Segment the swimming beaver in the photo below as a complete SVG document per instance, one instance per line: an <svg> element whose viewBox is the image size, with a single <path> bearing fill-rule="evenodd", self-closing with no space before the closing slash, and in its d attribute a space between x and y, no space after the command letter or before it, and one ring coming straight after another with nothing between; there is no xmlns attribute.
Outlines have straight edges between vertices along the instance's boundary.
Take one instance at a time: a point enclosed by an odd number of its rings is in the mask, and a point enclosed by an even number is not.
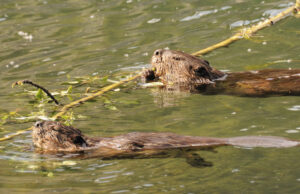
<svg viewBox="0 0 300 194"><path fill-rule="evenodd" d="M34 145L38 148L45 152L85 152L94 151L93 156L104 157L119 157L122 155L129 157L139 155L154 155L157 151L175 149L202 149L213 148L219 146L224 146L228 145L246 147L271 147L282 148L299 146L300 142L291 140L285 138L269 136L247 136L228 138L221 138L189 136L178 135L173 133L149 133L135 132L113 137L100 137L94 138L86 136L79 130L71 126L66 126L59 122L51 121L38 121L34 126L32 136Z"/></svg>
<svg viewBox="0 0 300 194"><path fill-rule="evenodd" d="M215 69L209 65L209 62L183 52L163 49L159 49L154 52L151 60L152 68L143 72L143 76L147 81L160 80L165 84L165 88L169 90L187 90L193 92L200 92L204 94L216 94L220 93L232 95L245 96L259 96L282 95L300 95L300 69L287 70L277 69L269 69L257 71L230 73L225 73Z"/></svg>

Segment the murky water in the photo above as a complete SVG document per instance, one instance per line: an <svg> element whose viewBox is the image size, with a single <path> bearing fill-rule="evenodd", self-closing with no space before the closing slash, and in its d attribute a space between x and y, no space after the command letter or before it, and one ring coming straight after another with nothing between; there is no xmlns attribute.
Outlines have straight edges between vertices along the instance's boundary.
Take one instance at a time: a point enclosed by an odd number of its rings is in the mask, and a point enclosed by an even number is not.
<svg viewBox="0 0 300 194"><path fill-rule="evenodd" d="M68 86L61 84L77 76L88 76L97 75L101 77L126 72L133 72L147 66L154 49L167 47L191 53L213 44L228 37L244 25L255 23L288 7L291 1L228 0L224 1L153 1L131 0L114 1L96 0L85 1L69 0L64 1L30 0L0 0L0 91L1 114L17 110L20 115L41 111L31 96L23 90L33 90L30 86L11 89L11 84L16 80L29 79L48 87L51 91L66 90ZM212 167L196 168L187 164L185 158L177 158L108 160L92 159L82 160L34 153L30 132L10 140L0 143L0 189L2 193L13 192L60 192L139 193L266 193L297 193L300 188L299 148L277 149L243 149L231 147L218 148L215 152L202 151L197 153L208 161L214 163ZM205 96L197 94L163 94L155 89L146 89L136 88L134 83L118 91L108 93L106 97L110 99L113 109L105 106L102 98L74 109L75 120L73 124L87 134L93 136L110 136L135 131L166 131L189 135L224 137L247 135L275 135L300 140L300 97L246 98L220 95L214 96ZM300 68L299 19L290 17L258 33L253 39L240 41L226 48L221 49L204 56L217 69L234 71L255 70L266 68ZM20 124L12 122L0 126L0 136L31 126L33 123ZM85 91L87 86L74 88L73 93L78 94ZM49 115L54 111L53 104L44 107ZM62 98L63 103L69 102L69 98Z"/></svg>

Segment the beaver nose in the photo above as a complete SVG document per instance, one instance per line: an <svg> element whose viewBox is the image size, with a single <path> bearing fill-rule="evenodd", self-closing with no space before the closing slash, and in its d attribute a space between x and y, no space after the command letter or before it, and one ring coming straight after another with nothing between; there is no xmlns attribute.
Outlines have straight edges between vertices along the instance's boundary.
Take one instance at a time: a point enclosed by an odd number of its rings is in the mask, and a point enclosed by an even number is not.
<svg viewBox="0 0 300 194"><path fill-rule="evenodd" d="M34 125L34 127L38 127L36 128L41 127L42 127L43 123L43 121L37 121Z"/></svg>

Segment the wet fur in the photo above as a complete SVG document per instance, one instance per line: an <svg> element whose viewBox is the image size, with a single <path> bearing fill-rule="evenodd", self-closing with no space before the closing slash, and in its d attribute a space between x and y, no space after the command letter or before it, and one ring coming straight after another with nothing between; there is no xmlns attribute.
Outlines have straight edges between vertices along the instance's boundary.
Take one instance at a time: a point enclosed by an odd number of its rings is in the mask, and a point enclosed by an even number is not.
<svg viewBox="0 0 300 194"><path fill-rule="evenodd" d="M159 49L154 52L151 60L152 68L156 70L149 70L145 72L145 77L146 75L148 81L154 78L159 78L167 84L183 84L196 85L211 84L213 80L221 77L225 74L213 68L209 64L209 62L183 52L170 50Z"/></svg>
<svg viewBox="0 0 300 194"><path fill-rule="evenodd" d="M152 68L144 71L144 77L146 81L161 80L164 84L166 89L171 90L175 90L195 92L199 92L203 94L225 94L241 96L251 96L264 97L274 95L300 95L300 70L298 69L287 70L277 69L269 69L257 71L254 71L231 73L226 74L211 67L207 61L185 53L180 51L159 49L154 52L151 60Z"/></svg>
<svg viewBox="0 0 300 194"><path fill-rule="evenodd" d="M249 136L229 138L217 138L209 137L187 136L179 135L172 133L145 133L135 132L113 137L101 137L93 138L83 135L81 131L71 126L67 126L55 121L42 121L35 124L32 135L35 147L46 152L48 151L53 152L77 152L94 150L99 155L103 157L118 156L124 155L129 156L141 154L153 154L158 152L156 151L175 149L205 149L220 146L232 145L246 147L289 147L298 146L300 142L289 140L284 138L268 136Z"/></svg>

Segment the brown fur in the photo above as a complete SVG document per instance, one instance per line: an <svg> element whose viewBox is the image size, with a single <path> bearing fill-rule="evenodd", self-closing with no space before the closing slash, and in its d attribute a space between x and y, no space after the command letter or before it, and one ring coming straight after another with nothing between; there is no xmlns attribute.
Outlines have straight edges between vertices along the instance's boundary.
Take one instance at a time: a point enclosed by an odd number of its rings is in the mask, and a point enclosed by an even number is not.
<svg viewBox="0 0 300 194"><path fill-rule="evenodd" d="M244 96L259 96L282 95L300 95L300 70L298 69L289 70L273 69L269 69L258 71L231 73L226 74L211 67L207 61L201 59L183 52L170 50L159 49L154 52L151 62L152 69L144 71L144 76L147 81L150 81L159 79L165 84L165 88L175 90L188 90L192 92L200 92L204 94L217 94L221 93L226 94Z"/></svg>
<svg viewBox="0 0 300 194"><path fill-rule="evenodd" d="M103 157L112 155L117 156L121 154L126 154L127 156L139 154L145 154L145 151L150 150L155 151L159 150L178 149L205 149L219 146L232 145L246 147L289 147L298 146L300 142L289 140L284 138L267 136L251 136L228 138L219 138L203 137L178 135L173 133L145 133L135 132L113 137L101 138L102 137L93 138L83 135L81 131L71 126L67 126L55 121L42 121L35 124L32 135L34 145L43 151L48 152L77 152L94 150L99 156Z"/></svg>
<svg viewBox="0 0 300 194"><path fill-rule="evenodd" d="M161 49L157 49L154 53L151 60L152 67L156 70L148 70L144 75L149 76L148 80L152 78L159 78L167 84L180 84L180 83L197 85L208 84L212 83L212 80L222 77L225 74L211 67L207 61L201 59L185 53L180 51L167 50Z"/></svg>

